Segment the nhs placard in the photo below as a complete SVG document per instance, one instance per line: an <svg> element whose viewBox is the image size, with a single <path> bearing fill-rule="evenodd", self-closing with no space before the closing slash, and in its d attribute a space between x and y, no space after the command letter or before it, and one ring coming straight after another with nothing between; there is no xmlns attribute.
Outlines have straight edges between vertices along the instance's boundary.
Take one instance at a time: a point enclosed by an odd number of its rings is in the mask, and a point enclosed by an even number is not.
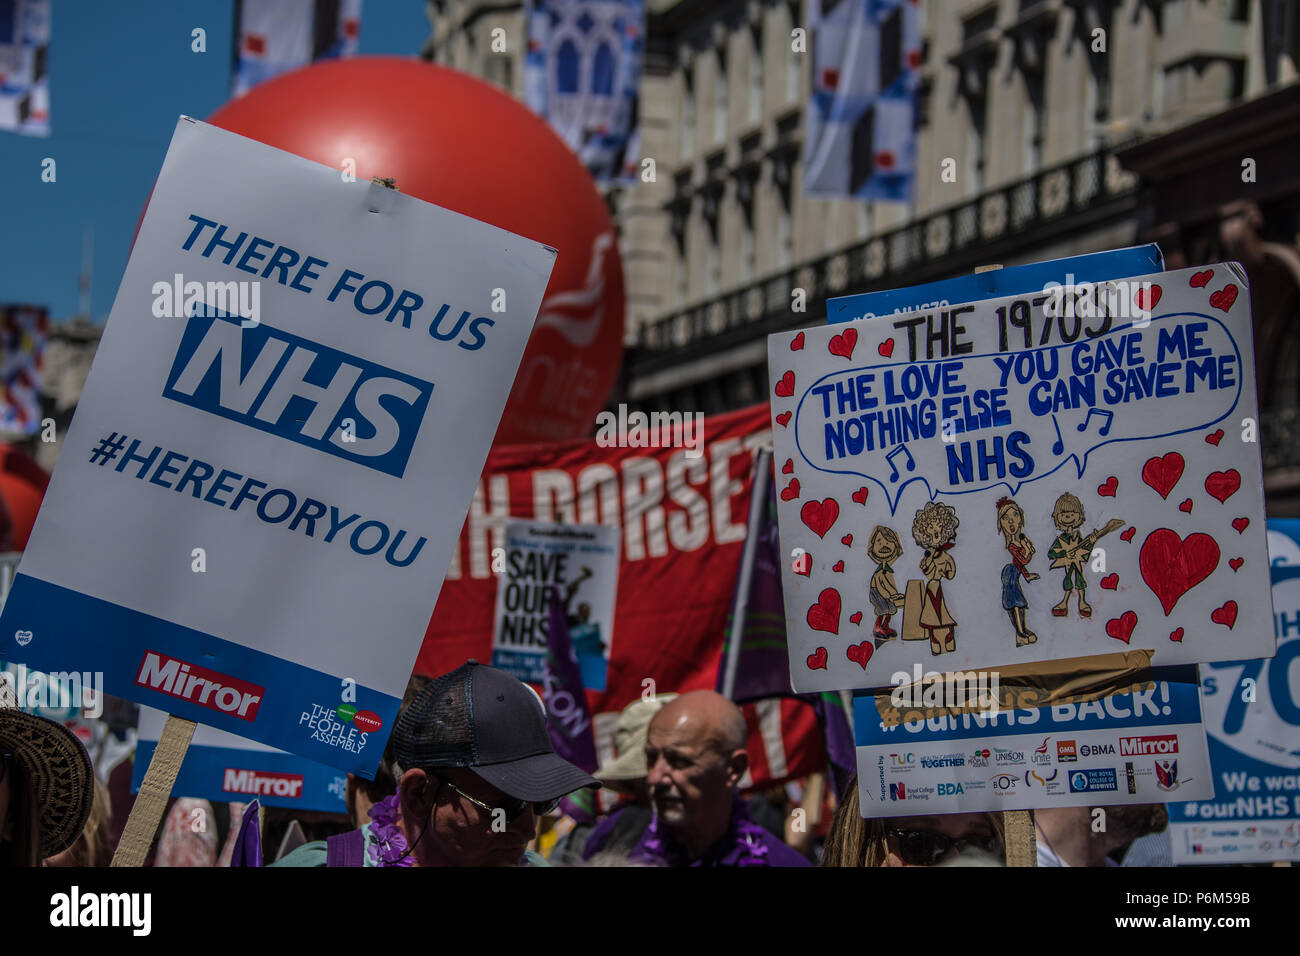
<svg viewBox="0 0 1300 956"><path fill-rule="evenodd" d="M173 138L61 456L0 621L0 657L44 670L102 671L106 691L341 769L370 775L379 760L554 263L556 250L382 187L345 181L339 172L183 117Z"/></svg>

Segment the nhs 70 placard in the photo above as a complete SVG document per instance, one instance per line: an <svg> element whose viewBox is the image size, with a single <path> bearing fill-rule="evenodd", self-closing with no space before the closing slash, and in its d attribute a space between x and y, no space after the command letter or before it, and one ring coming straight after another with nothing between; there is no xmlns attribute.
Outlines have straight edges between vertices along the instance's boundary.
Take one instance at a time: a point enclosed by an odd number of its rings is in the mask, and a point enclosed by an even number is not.
<svg viewBox="0 0 1300 956"><path fill-rule="evenodd" d="M161 171L59 462L0 622L0 656L49 671L103 671L106 691L341 769L369 775L379 761L553 265L556 250L378 186L341 182L336 171L182 117Z"/></svg>

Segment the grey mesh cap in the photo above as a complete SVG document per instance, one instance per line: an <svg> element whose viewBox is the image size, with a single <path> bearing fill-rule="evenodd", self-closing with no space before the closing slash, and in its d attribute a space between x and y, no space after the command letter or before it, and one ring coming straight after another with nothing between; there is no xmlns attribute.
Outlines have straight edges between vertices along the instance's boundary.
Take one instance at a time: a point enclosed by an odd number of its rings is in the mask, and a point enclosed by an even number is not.
<svg viewBox="0 0 1300 956"><path fill-rule="evenodd" d="M390 744L394 758L403 769L460 767L473 769L476 774L512 798L537 802L556 799L584 787L601 787L600 782L556 754L550 740L544 707L535 692L517 679L497 669L470 659L466 664L430 682L400 715L395 725Z"/></svg>

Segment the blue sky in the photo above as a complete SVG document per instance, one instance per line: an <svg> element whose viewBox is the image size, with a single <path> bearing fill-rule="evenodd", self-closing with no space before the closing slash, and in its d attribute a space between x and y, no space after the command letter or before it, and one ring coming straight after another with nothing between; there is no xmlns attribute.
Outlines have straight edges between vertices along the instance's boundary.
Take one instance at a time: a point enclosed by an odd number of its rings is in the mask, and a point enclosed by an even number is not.
<svg viewBox="0 0 1300 956"><path fill-rule="evenodd" d="M54 0L51 45L51 137L40 138L0 133L0 302L47 305L56 321L71 318L77 310L84 224L94 227L92 318L98 323L105 321L121 279L136 221L161 164L179 114L206 118L229 98L234 0L126 0L104 3L93 0ZM429 33L423 0L364 0L361 33L361 54L416 55ZM191 52L191 31L198 26L206 29L207 53ZM41 182L42 163L46 156L55 159L56 182Z"/></svg>

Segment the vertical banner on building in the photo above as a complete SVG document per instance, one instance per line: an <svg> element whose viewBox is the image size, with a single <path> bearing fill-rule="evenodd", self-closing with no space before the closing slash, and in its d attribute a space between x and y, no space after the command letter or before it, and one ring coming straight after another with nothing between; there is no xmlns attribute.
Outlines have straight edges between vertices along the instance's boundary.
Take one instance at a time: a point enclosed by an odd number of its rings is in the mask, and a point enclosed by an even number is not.
<svg viewBox="0 0 1300 956"><path fill-rule="evenodd" d="M74 419L0 620L0 656L42 670L103 672L105 691L347 771L369 776L377 767L555 261L556 250L382 186L342 182L334 169L182 116L159 174ZM506 313L493 311L493 290L502 290Z"/></svg>
<svg viewBox="0 0 1300 956"><path fill-rule="evenodd" d="M258 84L281 74L319 60L352 56L358 53L362 0L239 0L239 57L235 75L233 95L239 96Z"/></svg>
<svg viewBox="0 0 1300 956"><path fill-rule="evenodd" d="M49 57L52 19L51 0L0 0L0 130L32 135L48 136L50 131Z"/></svg>
<svg viewBox="0 0 1300 956"><path fill-rule="evenodd" d="M920 10L918 0L814 0L813 75L804 152L804 190L809 195L907 203L912 197L917 152L916 103L921 58Z"/></svg>
<svg viewBox="0 0 1300 956"><path fill-rule="evenodd" d="M14 305L0 305L0 431L33 434L40 428L40 394L44 352L49 330L48 312L42 307Z"/></svg>
<svg viewBox="0 0 1300 956"><path fill-rule="evenodd" d="M560 602L586 690L604 692L613 635L614 614L620 559L620 528L602 525L585 526L513 521L507 522L504 567L497 575L497 594L492 663L527 683L544 683L550 607L553 596Z"/></svg>
<svg viewBox="0 0 1300 956"><path fill-rule="evenodd" d="M1203 705L1214 787L1213 798L1169 805L1173 859L1176 864L1231 864L1287 860L1300 861L1300 662L1300 519L1275 519L1267 522L1277 651L1275 657L1208 665L1201 668Z"/></svg>
<svg viewBox="0 0 1300 956"><path fill-rule="evenodd" d="M528 35L524 82L525 101L571 147L598 183L636 182L640 163L638 101L645 44L645 6L643 0L531 0L526 7Z"/></svg>

